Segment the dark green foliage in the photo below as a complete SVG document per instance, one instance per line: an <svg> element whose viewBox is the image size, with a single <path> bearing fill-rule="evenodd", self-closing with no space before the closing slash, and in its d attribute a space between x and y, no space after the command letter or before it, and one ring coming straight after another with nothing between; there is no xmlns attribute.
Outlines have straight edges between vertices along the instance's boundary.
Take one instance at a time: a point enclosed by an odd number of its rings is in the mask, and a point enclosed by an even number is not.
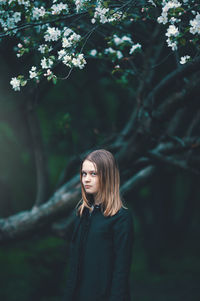
<svg viewBox="0 0 200 301"><path fill-rule="evenodd" d="M22 242L14 245L1 248L0 255L0 263L1 267L0 280L1 284L0 299L5 301L32 300L36 299L41 301L50 300L52 301L57 300L61 292L62 283L64 279L65 267L67 263L67 244L62 240L51 237L40 239L33 239L29 241Z"/></svg>

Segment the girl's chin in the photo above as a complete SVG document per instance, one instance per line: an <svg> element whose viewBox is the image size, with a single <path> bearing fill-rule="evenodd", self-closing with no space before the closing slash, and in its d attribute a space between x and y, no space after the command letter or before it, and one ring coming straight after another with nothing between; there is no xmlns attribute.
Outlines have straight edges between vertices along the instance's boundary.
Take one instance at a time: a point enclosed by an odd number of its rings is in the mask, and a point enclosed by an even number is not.
<svg viewBox="0 0 200 301"><path fill-rule="evenodd" d="M88 193L92 193L91 189L89 188L85 188L85 191Z"/></svg>
<svg viewBox="0 0 200 301"><path fill-rule="evenodd" d="M86 193L91 194L92 194L94 193L90 190L92 189L85 189Z"/></svg>
<svg viewBox="0 0 200 301"><path fill-rule="evenodd" d="M90 189L85 189L86 193L91 195L91 194L93 195L97 194Z"/></svg>

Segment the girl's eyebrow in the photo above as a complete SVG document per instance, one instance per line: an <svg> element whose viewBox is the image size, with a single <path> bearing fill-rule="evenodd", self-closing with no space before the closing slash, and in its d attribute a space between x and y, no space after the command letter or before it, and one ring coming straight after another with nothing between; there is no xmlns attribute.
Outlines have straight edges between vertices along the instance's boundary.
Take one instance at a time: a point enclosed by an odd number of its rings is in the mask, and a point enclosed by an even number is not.
<svg viewBox="0 0 200 301"><path fill-rule="evenodd" d="M94 170L89 170L87 171L83 170L81 171L86 173L89 172L98 172Z"/></svg>

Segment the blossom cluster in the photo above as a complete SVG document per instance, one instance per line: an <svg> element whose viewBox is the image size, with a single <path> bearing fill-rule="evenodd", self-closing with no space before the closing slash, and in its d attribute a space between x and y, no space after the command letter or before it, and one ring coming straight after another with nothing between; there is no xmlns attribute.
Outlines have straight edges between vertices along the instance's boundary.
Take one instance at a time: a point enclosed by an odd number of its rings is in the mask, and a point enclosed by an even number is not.
<svg viewBox="0 0 200 301"><path fill-rule="evenodd" d="M20 91L21 86L25 86L28 81L33 80L39 82L43 76L55 82L57 77L52 70L60 63L69 68L76 68L83 69L87 63L85 55L82 51L83 39L77 30L64 26L65 22L56 22L56 17L64 19L84 11L88 13L90 10L90 24L101 23L99 24L118 22L125 17L119 8L110 9L108 5L102 0L92 1L94 0L72 0L74 1L65 0L61 1L57 0L53 0L50 5L42 0L37 1L25 0L0 0L0 21L1 35L17 35L19 41L15 49L17 58L21 58L24 54L37 51L37 57L38 65L30 66L29 75L26 79L21 75L12 78L10 83L15 91ZM24 23L27 29L23 33L20 29L21 26L24 27ZM118 50L118 57L120 57Z"/></svg>
<svg viewBox="0 0 200 301"><path fill-rule="evenodd" d="M97 0L97 4L95 8L95 12L93 17L91 20L91 22L94 24L98 19L100 23L105 24L103 23L108 23L121 20L124 17L122 12L121 11L117 11L111 10L103 5L103 1L99 0Z"/></svg>
<svg viewBox="0 0 200 301"><path fill-rule="evenodd" d="M127 35L123 35L121 38L119 35L115 34L112 36L111 36L108 42L108 46L110 47L104 49L103 54L110 57L112 62L114 62L118 60L120 60L127 57L127 56L132 55L139 50L140 52L141 48L141 45L138 43L134 44L134 43L131 37ZM96 57L101 57L102 55L102 53L97 51L96 49L92 49L90 52L90 55Z"/></svg>
<svg viewBox="0 0 200 301"><path fill-rule="evenodd" d="M124 32L115 30L116 24L121 31L123 24L130 24L137 21L145 22L146 18L143 17L143 13L154 9L156 12L160 12L156 19L159 24L166 27L166 39L167 45L174 51L178 51L181 47L180 64L184 64L192 59L192 54L184 51L184 46L189 41L194 47L198 48L200 37L200 21L199 4L194 0L148 0L148 6L146 10L142 8L139 15L137 6L140 4L135 5L127 1L127 8L125 2L120 1L114 4L112 0L54 0L47 2L43 0L34 1L30 0L0 0L0 26L1 30L0 37L7 36L15 36L18 40L15 48L17 59L28 53L36 53L37 61L31 61L27 77L20 75L11 79L10 83L15 91L20 91L21 86L32 80L38 82L43 78L50 80L56 83L58 76L55 71L59 64L68 72L73 68L83 69L87 63L86 59L88 54L91 57L108 58L119 66L119 61L128 57L128 59L135 59L135 53L140 52L143 47L138 42L133 33ZM105 27L114 27L105 38L105 42L101 49L88 49L85 46L90 34L100 25ZM84 22L79 21L83 15Z"/></svg>
<svg viewBox="0 0 200 301"><path fill-rule="evenodd" d="M157 18L157 22L166 26L166 35L167 39L166 40L167 44L173 51L177 51L189 42L191 44L192 42L194 46L199 43L200 39L200 13L199 15L200 5L194 0L165 0L161 1L147 0L153 7L161 7L161 15ZM190 60L190 55L185 55L181 57L180 64L184 64Z"/></svg>

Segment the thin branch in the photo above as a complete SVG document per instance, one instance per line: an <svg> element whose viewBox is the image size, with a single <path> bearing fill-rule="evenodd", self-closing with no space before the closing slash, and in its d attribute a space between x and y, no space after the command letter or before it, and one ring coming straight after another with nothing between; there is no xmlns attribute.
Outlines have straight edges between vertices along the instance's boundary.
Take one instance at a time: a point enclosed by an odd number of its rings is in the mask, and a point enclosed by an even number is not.
<svg viewBox="0 0 200 301"><path fill-rule="evenodd" d="M178 160L173 157L160 154L159 152L152 151L148 151L147 154L147 156L155 160L156 161L164 163L174 167L178 169L184 170L193 174L200 175L200 170L196 168L196 169L187 165L184 160Z"/></svg>
<svg viewBox="0 0 200 301"><path fill-rule="evenodd" d="M128 191L139 186L140 185L144 184L150 176L152 176L155 170L155 167L151 165L146 167L134 175L123 184L120 190L121 193L123 194Z"/></svg>
<svg viewBox="0 0 200 301"><path fill-rule="evenodd" d="M145 101L145 106L148 107L150 102L151 103L154 102L155 99L159 92L165 88L169 85L174 83L174 81L185 76L190 74L195 71L199 70L200 62L200 56L196 58L191 62L189 62L184 66L180 67L169 74L160 81L157 85L149 94L146 98Z"/></svg>
<svg viewBox="0 0 200 301"><path fill-rule="evenodd" d="M176 92L168 97L165 101L163 101L161 105L157 108L155 112L152 113L153 117L156 118L161 121L165 120L165 121L171 118L172 114L178 109L182 106L186 104L186 100L190 105L191 103L191 99L189 99L190 94L193 94L195 88L199 89L200 79L197 75L197 78L188 82L186 86L184 86L182 90L180 92ZM192 99L195 100L195 98Z"/></svg>
<svg viewBox="0 0 200 301"><path fill-rule="evenodd" d="M70 15L64 15L59 17L52 20L41 21L39 22L30 23L22 24L6 30L4 33L0 34L0 38L8 36L10 32L18 30L16 31L18 31L32 27L34 27L42 25L49 24L65 20L70 19L74 17L79 17L83 15L88 15L88 11L84 11L84 12L75 13ZM112 13L110 14L111 16L117 12L124 9L125 8L132 2L135 2L136 4L136 1L130 0L128 1L118 8ZM116 5L115 6L116 8Z"/></svg>
<svg viewBox="0 0 200 301"><path fill-rule="evenodd" d="M77 16L79 17L81 15L87 14L87 12L80 12L82 13L77 13L70 15L63 16L52 20L48 20L34 23L28 23L17 26L16 26L5 31L4 33L0 34L0 38L8 36L10 32L18 30L16 31L18 31L29 28L30 27L34 27L42 25L54 23L60 21L67 20L65 19L70 19Z"/></svg>
<svg viewBox="0 0 200 301"><path fill-rule="evenodd" d="M187 130L186 135L187 136L191 136L195 131L196 130L197 132L200 127L200 109L196 112L195 116L190 124L190 125Z"/></svg>

